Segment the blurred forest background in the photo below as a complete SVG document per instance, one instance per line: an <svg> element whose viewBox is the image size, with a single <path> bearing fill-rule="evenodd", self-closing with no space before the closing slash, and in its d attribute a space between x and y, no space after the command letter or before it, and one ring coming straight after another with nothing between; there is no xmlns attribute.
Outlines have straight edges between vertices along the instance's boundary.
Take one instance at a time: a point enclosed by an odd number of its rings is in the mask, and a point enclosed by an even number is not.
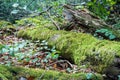
<svg viewBox="0 0 120 80"><path fill-rule="evenodd" d="M118 26L120 23L120 0L0 0L0 19L3 19L14 23L16 21L14 20L20 19L24 17L26 17L30 14L36 14L46 10L46 9L51 6L54 8L50 9L50 11L51 15L55 15L57 17L62 17L62 15L63 7L61 7L65 4L70 4L76 7L77 8L85 8L83 7L87 8L94 13L99 16L103 19L108 23L113 25L113 24L118 27L120 27L120 26ZM43 15L46 17L48 16Z"/></svg>

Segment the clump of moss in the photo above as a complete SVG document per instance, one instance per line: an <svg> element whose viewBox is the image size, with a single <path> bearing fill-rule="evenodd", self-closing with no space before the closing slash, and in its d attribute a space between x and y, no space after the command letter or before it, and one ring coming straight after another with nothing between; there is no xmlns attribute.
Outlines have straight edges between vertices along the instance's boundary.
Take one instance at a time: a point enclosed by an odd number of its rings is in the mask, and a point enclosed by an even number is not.
<svg viewBox="0 0 120 80"><path fill-rule="evenodd" d="M3 30L11 28L11 29L15 29L15 26L14 26L9 22L1 20L0 21L0 29L4 29Z"/></svg>
<svg viewBox="0 0 120 80"><path fill-rule="evenodd" d="M8 71L6 67L0 66L0 72L1 78L5 79L12 80L12 74Z"/></svg>
<svg viewBox="0 0 120 80"><path fill-rule="evenodd" d="M26 68L20 67L16 67L10 66L12 67L8 66L10 67L6 66L0 65L0 70L2 67L2 70L0 72L0 78L2 73L2 78L5 80L17 80L21 77L25 77L27 79L32 78L34 80L42 80L40 79L45 80L50 80L48 79L55 80L72 80L70 79L79 80L86 80L87 78L88 73L83 73L71 74L63 73L55 71L47 70L38 69ZM92 80L96 80L94 79L99 80L103 80L102 76L99 74L92 74L90 78Z"/></svg>
<svg viewBox="0 0 120 80"><path fill-rule="evenodd" d="M25 26L25 27L30 25L35 26L41 27L48 28L54 30L56 30L56 28L50 20L46 19L46 21L42 16L38 16L34 18L26 18L16 21L16 24L20 26ZM41 25L42 25L43 26L41 26Z"/></svg>
<svg viewBox="0 0 120 80"><path fill-rule="evenodd" d="M0 20L0 28L2 28L6 26L11 25L11 23L6 21Z"/></svg>
<svg viewBox="0 0 120 80"><path fill-rule="evenodd" d="M0 73L0 80L8 80L5 76Z"/></svg>

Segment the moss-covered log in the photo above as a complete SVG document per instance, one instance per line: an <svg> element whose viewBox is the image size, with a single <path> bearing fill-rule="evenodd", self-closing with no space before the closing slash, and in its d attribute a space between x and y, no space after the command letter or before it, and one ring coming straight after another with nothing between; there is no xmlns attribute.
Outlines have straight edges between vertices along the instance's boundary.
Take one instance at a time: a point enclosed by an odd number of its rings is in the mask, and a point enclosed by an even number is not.
<svg viewBox="0 0 120 80"><path fill-rule="evenodd" d="M86 62L91 64L93 67L93 69L99 72L103 71L104 68L112 63L115 57L115 55L120 56L120 43L118 42L103 40L98 40L91 35L87 34L71 32L63 31L49 30L51 29L46 28L42 25L38 25L40 26L33 28L29 28L19 31L18 34L19 37L29 38L35 40L47 40L50 46L56 46L57 49L61 51L60 55L61 55L65 58L72 60L76 64L80 65L82 62Z"/></svg>
<svg viewBox="0 0 120 80"><path fill-rule="evenodd" d="M28 68L18 67L8 66L10 67L6 66L0 65L0 80L22 80L19 78L26 78L28 80L87 80L87 75L89 75L89 73L85 73L71 74L63 73L55 71L48 70L36 69ZM99 74L92 74L90 79L93 80L103 80L102 76Z"/></svg>
<svg viewBox="0 0 120 80"><path fill-rule="evenodd" d="M109 30L112 34L116 36L116 41L117 39L120 40L120 32L114 28L110 25L106 24L105 21L100 18L93 13L89 11L90 10L83 8L85 9L75 9L68 5L64 5L65 10L63 15L64 15L66 20L67 20L70 25L79 27L81 30L80 31L88 33L88 32L92 34L94 34L96 30L105 29ZM70 26L67 27L70 28Z"/></svg>

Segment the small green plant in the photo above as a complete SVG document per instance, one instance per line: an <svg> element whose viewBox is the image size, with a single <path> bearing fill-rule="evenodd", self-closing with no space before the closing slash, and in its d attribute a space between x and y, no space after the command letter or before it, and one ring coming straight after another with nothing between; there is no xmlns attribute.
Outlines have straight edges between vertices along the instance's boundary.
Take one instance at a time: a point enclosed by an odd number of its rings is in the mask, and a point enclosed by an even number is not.
<svg viewBox="0 0 120 80"><path fill-rule="evenodd" d="M94 36L102 40L103 39L107 39L112 40L116 39L116 37L112 32L107 29L98 29L100 30L96 30Z"/></svg>
<svg viewBox="0 0 120 80"><path fill-rule="evenodd" d="M116 1L114 0L89 0L89 2L87 2L87 7L94 13L102 18L102 19L107 20L110 13L111 12L109 11L113 9L113 5L117 4L116 3Z"/></svg>
<svg viewBox="0 0 120 80"><path fill-rule="evenodd" d="M92 73L87 73L86 76L87 80L91 80L91 79L93 75Z"/></svg>
<svg viewBox="0 0 120 80"><path fill-rule="evenodd" d="M58 59L59 55L60 54L56 54L60 52L56 50L54 45L52 48L49 48L48 46L48 42L45 40L43 40L41 44L41 50L45 51L46 55L47 53L46 59Z"/></svg>
<svg viewBox="0 0 120 80"><path fill-rule="evenodd" d="M23 42L21 43L14 43L10 45L2 45L0 46L0 50L1 54L8 53L10 54L8 55L14 56L15 53L19 52L19 48L20 49L24 47L25 47L25 46L27 42Z"/></svg>
<svg viewBox="0 0 120 80"><path fill-rule="evenodd" d="M39 41L34 41L22 40L24 41L13 43L8 45L4 45L0 44L0 54L2 59L3 59L3 63L1 64L4 64L8 66L11 65L15 65L13 64L15 63L10 60L14 58L16 62L15 64L20 63L31 66L38 66L43 65L42 63L46 64L48 63L49 65L49 61L53 61L58 59L59 55L58 53L60 52L56 50L54 45L53 47L48 46L48 42L45 40L41 41L37 40ZM5 60L6 63L4 63Z"/></svg>

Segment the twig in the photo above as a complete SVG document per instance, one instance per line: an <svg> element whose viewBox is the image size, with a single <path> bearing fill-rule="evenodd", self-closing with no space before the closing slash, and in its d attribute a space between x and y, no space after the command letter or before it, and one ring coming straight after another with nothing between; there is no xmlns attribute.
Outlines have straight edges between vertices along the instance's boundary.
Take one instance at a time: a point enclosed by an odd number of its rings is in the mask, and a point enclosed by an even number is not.
<svg viewBox="0 0 120 80"><path fill-rule="evenodd" d="M59 31L60 29L60 28L58 24L53 20L49 12L48 11L53 7L51 6L46 10L41 12L36 14L37 15L30 16L33 17L34 17L42 15L43 13L47 13L48 16L52 22L56 27Z"/></svg>
<svg viewBox="0 0 120 80"><path fill-rule="evenodd" d="M67 60L63 60L69 64L72 69L73 67L73 65Z"/></svg>
<svg viewBox="0 0 120 80"><path fill-rule="evenodd" d="M53 7L51 5L49 8L44 11L37 13L35 14L37 15L28 16L30 17L34 17L42 15L42 14L47 12L48 11Z"/></svg>
<svg viewBox="0 0 120 80"><path fill-rule="evenodd" d="M49 66L53 65L60 62L65 62L69 64L72 69L73 67L73 65L67 60L61 60L57 61L48 65Z"/></svg>
<svg viewBox="0 0 120 80"><path fill-rule="evenodd" d="M56 27L59 31L60 29L60 28L58 24L52 19L50 14L47 10L46 12L48 15L48 16L53 23Z"/></svg>

